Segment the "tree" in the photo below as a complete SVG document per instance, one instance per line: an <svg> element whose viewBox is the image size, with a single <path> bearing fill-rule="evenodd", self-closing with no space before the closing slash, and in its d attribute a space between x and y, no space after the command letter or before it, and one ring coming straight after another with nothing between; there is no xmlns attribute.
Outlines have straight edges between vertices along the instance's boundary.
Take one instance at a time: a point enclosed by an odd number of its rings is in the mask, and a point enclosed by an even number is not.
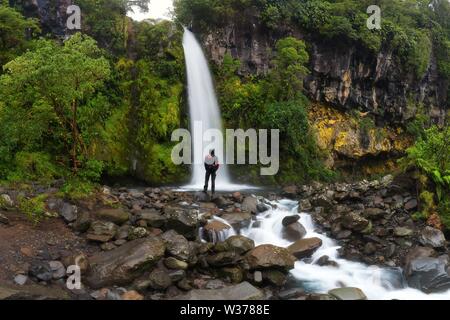
<svg viewBox="0 0 450 320"><path fill-rule="evenodd" d="M17 142L15 146L10 146L10 151L28 150L45 148L44 138L64 147L57 151L62 158L66 152L70 154L73 172L77 172L79 165L79 157L88 155L88 147L85 140L90 138L86 133L96 124L91 122L97 112L96 107L104 109L108 105L96 93L110 74L109 63L102 56L94 40L78 32L62 45L52 41L46 40L38 41L36 50L28 52L5 65L5 73L0 79L0 93L3 100L0 104L0 120L7 114L15 114L23 116L17 120L36 128L29 135L37 135L32 138L34 145L22 138L21 132L12 135ZM4 123L1 125L13 127L22 125L17 123ZM32 120L41 119L37 126Z"/></svg>
<svg viewBox="0 0 450 320"><path fill-rule="evenodd" d="M13 59L27 48L28 42L26 36L28 32L30 36L40 30L36 21L32 19L26 19L17 11L7 6L0 4L0 66L3 66L7 62Z"/></svg>

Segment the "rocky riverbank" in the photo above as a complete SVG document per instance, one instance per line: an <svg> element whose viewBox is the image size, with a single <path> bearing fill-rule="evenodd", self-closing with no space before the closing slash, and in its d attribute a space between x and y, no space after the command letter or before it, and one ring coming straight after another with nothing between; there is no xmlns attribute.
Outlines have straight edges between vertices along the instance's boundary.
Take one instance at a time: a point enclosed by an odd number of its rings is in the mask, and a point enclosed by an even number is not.
<svg viewBox="0 0 450 320"><path fill-rule="evenodd" d="M212 200L202 193L181 192L165 188L130 189L105 187L89 200L69 201L58 198L53 190L20 192L6 189L1 190L0 231L1 244L0 249L0 299L24 298L121 300L164 299L365 299L365 294L357 288L337 288L326 294L311 293L296 284L290 272L298 260L314 262L309 258L323 244L319 238L305 238L306 232L297 215L288 216L283 221L283 237L292 244L286 248L267 244L256 246L254 241L239 234L239 230L250 225L257 215L270 209L272 201L287 198L299 201L299 212L310 212L321 231L340 242L342 258L374 265L403 268L408 285L430 294L450 289L449 262L449 247L444 235L439 229L413 219L419 205L409 182L388 176L378 181L363 181L351 184L338 183L327 185L316 183L305 186L290 186L279 192L265 193L263 197L238 192L222 194ZM46 194L44 202L46 220L34 228L19 211L23 199L34 199L37 194ZM77 264L81 272L82 289L68 290L66 284L68 276L66 269ZM338 268L339 264L324 255L314 263Z"/></svg>

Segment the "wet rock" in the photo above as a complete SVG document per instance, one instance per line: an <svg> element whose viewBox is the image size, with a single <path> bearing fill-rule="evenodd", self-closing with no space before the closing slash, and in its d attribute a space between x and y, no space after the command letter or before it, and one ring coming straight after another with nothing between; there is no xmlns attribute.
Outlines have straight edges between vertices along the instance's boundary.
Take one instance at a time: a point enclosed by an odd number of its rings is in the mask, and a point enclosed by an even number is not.
<svg viewBox="0 0 450 320"><path fill-rule="evenodd" d="M353 233L349 230L342 230L337 233L336 238L337 240L341 240L350 238L350 237L352 234Z"/></svg>
<svg viewBox="0 0 450 320"><path fill-rule="evenodd" d="M186 274L187 273L183 270L168 270L167 273L169 276L172 282L178 282L185 278Z"/></svg>
<svg viewBox="0 0 450 320"><path fill-rule="evenodd" d="M257 206L257 211L258 213L262 213L267 211L271 208L269 206L263 203L258 203Z"/></svg>
<svg viewBox="0 0 450 320"><path fill-rule="evenodd" d="M39 280L44 281L48 281L52 280L53 276L53 271L50 266L48 262L36 260L31 263L29 270L29 275L38 279Z"/></svg>
<svg viewBox="0 0 450 320"><path fill-rule="evenodd" d="M369 225L369 220L366 219L356 212L350 212L344 216L342 220L342 224L345 228L356 231L360 232L367 228Z"/></svg>
<svg viewBox="0 0 450 320"><path fill-rule="evenodd" d="M100 248L104 251L110 251L116 248L116 245L114 243L110 242L106 243L101 244Z"/></svg>
<svg viewBox="0 0 450 320"><path fill-rule="evenodd" d="M333 205L333 203L331 199L324 195L318 195L317 197L313 198L313 200L311 202L314 207L322 207L324 208L326 212L328 212L332 209Z"/></svg>
<svg viewBox="0 0 450 320"><path fill-rule="evenodd" d="M277 287L281 287L285 285L287 281L287 277L286 274L278 270L265 270L261 273L263 274L263 279L269 283L270 284Z"/></svg>
<svg viewBox="0 0 450 320"><path fill-rule="evenodd" d="M255 248L255 244L253 240L243 236L239 235L234 235L236 236L232 236L225 241L225 242L230 251L231 250L239 254L244 254L251 250Z"/></svg>
<svg viewBox="0 0 450 320"><path fill-rule="evenodd" d="M216 234L220 234L220 233L231 229L232 228L228 225L222 222L217 220L214 220L209 222L205 225L204 230L208 232L212 232Z"/></svg>
<svg viewBox="0 0 450 320"><path fill-rule="evenodd" d="M288 247L289 252L299 260L305 258L309 257L318 249L322 246L322 240L318 238L310 238L306 239L302 239L297 241Z"/></svg>
<svg viewBox="0 0 450 320"><path fill-rule="evenodd" d="M412 229L405 227L398 227L394 229L394 235L398 237L406 237L411 236L415 233L414 232Z"/></svg>
<svg viewBox="0 0 450 320"><path fill-rule="evenodd" d="M330 260L329 256L326 255L321 257L317 260L316 264L320 266L325 266L338 267L338 266L337 262Z"/></svg>
<svg viewBox="0 0 450 320"><path fill-rule="evenodd" d="M253 249L247 253L245 257L250 269L278 268L289 270L293 268L296 260L294 256L286 249L272 245L262 245Z"/></svg>
<svg viewBox="0 0 450 320"><path fill-rule="evenodd" d="M347 287L345 288L340 288L334 289L329 291L328 294L338 299L339 300L367 300L366 296L362 290L358 288Z"/></svg>
<svg viewBox="0 0 450 320"><path fill-rule="evenodd" d="M103 252L95 255L89 259L91 267L88 276L83 279L94 289L112 285L126 285L130 283L153 265L157 263L163 256L166 248L164 242L158 238L146 238L129 242L118 248L108 252Z"/></svg>
<svg viewBox="0 0 450 320"><path fill-rule="evenodd" d="M241 257L235 252L231 251L227 252L221 252L211 255L208 256L207 259L208 264L215 267L234 265L236 264Z"/></svg>
<svg viewBox="0 0 450 320"><path fill-rule="evenodd" d="M99 219L103 221L108 221L120 226L129 220L129 214L124 210L120 208L116 209L105 209L99 210L96 214Z"/></svg>
<svg viewBox="0 0 450 320"><path fill-rule="evenodd" d="M128 238L131 227L128 225L124 225L120 227L119 227L115 235L115 239L118 240L124 240Z"/></svg>
<svg viewBox="0 0 450 320"><path fill-rule="evenodd" d="M168 273L163 270L159 269L156 269L150 273L149 277L150 283L150 287L156 290L164 290L171 286L172 284L172 280L168 274Z"/></svg>
<svg viewBox="0 0 450 320"><path fill-rule="evenodd" d="M240 192L234 192L232 195L233 200L240 203L242 200L242 196Z"/></svg>
<svg viewBox="0 0 450 320"><path fill-rule="evenodd" d="M169 257L165 259L164 260L164 264L167 268L175 270L187 270L188 268L188 263L185 262L177 259L173 257Z"/></svg>
<svg viewBox="0 0 450 320"><path fill-rule="evenodd" d="M300 213L304 212L308 212L312 209L312 205L308 199L303 199L299 201L299 203L298 212Z"/></svg>
<svg viewBox="0 0 450 320"><path fill-rule="evenodd" d="M59 212L60 216L68 223L70 223L74 222L77 218L77 207L68 203L64 203L61 208Z"/></svg>
<svg viewBox="0 0 450 320"><path fill-rule="evenodd" d="M222 209L232 205L234 203L231 201L226 199L222 196L220 196L213 199L214 204L218 206L216 207L222 208Z"/></svg>
<svg viewBox="0 0 450 320"><path fill-rule="evenodd" d="M191 258L193 254L193 249L187 239L173 230L171 230L164 233L161 237L165 243L167 248L167 252L174 257L183 261L188 262Z"/></svg>
<svg viewBox="0 0 450 320"><path fill-rule="evenodd" d="M190 239L192 239L196 237L199 224L198 211L194 210L185 210L180 208L170 207L164 207L164 214L167 219L166 228L174 230L180 234Z"/></svg>
<svg viewBox="0 0 450 320"><path fill-rule="evenodd" d="M289 289L285 289L281 291L278 293L278 297L282 300L287 300L296 298L304 294L306 292L301 288L291 288Z"/></svg>
<svg viewBox="0 0 450 320"><path fill-rule="evenodd" d="M0 300L69 300L70 297L66 291L60 288L38 285L24 285L19 287L15 286L10 286L6 284L0 284Z"/></svg>
<svg viewBox="0 0 450 320"><path fill-rule="evenodd" d="M298 215L291 215L293 216L288 216L283 219L282 221L282 225L285 227L290 225L291 224L298 222L300 220L300 216Z"/></svg>
<svg viewBox="0 0 450 320"><path fill-rule="evenodd" d="M87 239L98 242L108 242L113 239L118 229L118 228L115 224L111 222L97 221L93 221L87 233Z"/></svg>
<svg viewBox="0 0 450 320"><path fill-rule="evenodd" d="M57 280L65 277L66 273L66 270L63 264L59 261L52 261L48 263L52 271L53 275L53 279Z"/></svg>
<svg viewBox="0 0 450 320"><path fill-rule="evenodd" d="M233 300L237 301L248 300L260 300L264 299L264 295L262 291L253 286L249 282L244 282L239 284L219 289L213 289L209 290L201 289L197 289L193 290L186 294L176 297L176 300Z"/></svg>
<svg viewBox="0 0 450 320"><path fill-rule="evenodd" d="M9 219L4 215L0 213L0 224L3 224L8 225L9 223Z"/></svg>
<svg viewBox="0 0 450 320"><path fill-rule="evenodd" d="M234 212L236 213L232 213L222 214L221 218L227 221L233 228L238 229L248 227L251 221L252 217L250 213L244 212Z"/></svg>
<svg viewBox="0 0 450 320"><path fill-rule="evenodd" d="M376 245L373 243L372 242L368 242L364 247L364 252L366 255L370 255L374 254L377 250Z"/></svg>
<svg viewBox="0 0 450 320"><path fill-rule="evenodd" d="M166 222L166 217L162 215L160 211L154 210L144 210L138 214L138 219L143 220L148 224L146 225L156 228L160 228L164 226Z"/></svg>
<svg viewBox="0 0 450 320"><path fill-rule="evenodd" d="M437 248L444 247L446 243L446 240L444 235L443 232L437 229L427 226L420 233L420 237L419 239L421 244L426 246L430 246L434 248Z"/></svg>
<svg viewBox="0 0 450 320"><path fill-rule="evenodd" d="M447 271L448 261L444 259L426 257L422 258L418 258L411 261L408 266L407 274L407 280L410 287L418 289L426 293L437 293L444 292L450 289L450 276Z"/></svg>
<svg viewBox="0 0 450 320"><path fill-rule="evenodd" d="M246 196L248 197L245 197L241 205L241 207L242 211L247 212L254 214L258 213L257 208L257 206L258 202L256 198L251 196Z"/></svg>
<svg viewBox="0 0 450 320"><path fill-rule="evenodd" d="M292 242L295 241L302 239L307 233L307 231L301 223L297 222L293 223L288 225L289 226L283 227L283 229L282 234L283 238L287 240Z"/></svg>
<svg viewBox="0 0 450 320"><path fill-rule="evenodd" d="M210 198L208 194L203 192L196 192L194 196L194 200L197 202L209 202L210 200Z"/></svg>

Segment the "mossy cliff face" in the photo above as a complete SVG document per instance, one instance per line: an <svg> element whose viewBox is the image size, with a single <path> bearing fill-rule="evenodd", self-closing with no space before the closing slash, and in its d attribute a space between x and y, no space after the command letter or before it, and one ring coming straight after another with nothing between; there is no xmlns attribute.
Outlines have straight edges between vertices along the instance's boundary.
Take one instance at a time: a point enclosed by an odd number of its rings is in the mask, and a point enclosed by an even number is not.
<svg viewBox="0 0 450 320"><path fill-rule="evenodd" d="M395 167L395 161L388 159L394 159L405 153L405 151L413 142L410 136L404 132L400 127L377 127L368 113L355 112L351 113L345 113L332 108L319 104L313 104L309 111L309 119L316 135L319 148L328 154L327 166L331 168L342 168L355 166L360 163L364 163L363 168L364 173L371 174L386 171ZM381 164L369 159L381 158Z"/></svg>

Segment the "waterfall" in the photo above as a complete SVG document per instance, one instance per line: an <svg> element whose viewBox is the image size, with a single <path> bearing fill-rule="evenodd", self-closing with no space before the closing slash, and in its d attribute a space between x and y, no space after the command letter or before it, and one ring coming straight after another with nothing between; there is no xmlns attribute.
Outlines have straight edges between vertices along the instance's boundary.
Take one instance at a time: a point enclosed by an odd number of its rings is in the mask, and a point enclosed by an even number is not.
<svg viewBox="0 0 450 320"><path fill-rule="evenodd" d="M223 132L221 116L208 63L201 47L194 34L185 28L183 40L183 44L185 55L188 85L188 90L190 117L191 131L193 146L193 171L191 183L191 187L202 188L204 184L204 172L203 161L208 152L208 147L209 141L203 142L203 135L206 130L211 129L217 129ZM216 184L218 189L223 189L224 186L230 185L230 180L227 167L222 165L217 174ZM224 164L224 143L219 141L215 149L220 163ZM203 125L201 127L197 126L199 122Z"/></svg>

